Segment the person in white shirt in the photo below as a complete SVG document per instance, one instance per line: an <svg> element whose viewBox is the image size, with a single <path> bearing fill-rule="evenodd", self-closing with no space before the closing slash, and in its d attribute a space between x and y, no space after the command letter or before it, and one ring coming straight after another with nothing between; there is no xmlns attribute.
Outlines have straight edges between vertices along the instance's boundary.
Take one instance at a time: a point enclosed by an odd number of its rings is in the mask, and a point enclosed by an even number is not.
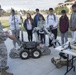
<svg viewBox="0 0 76 75"><path fill-rule="evenodd" d="M32 41L33 37L32 33L33 29L35 26L34 20L32 18L30 13L27 13L27 19L25 19L24 24L24 28L26 29L28 36L28 40L31 41Z"/></svg>
<svg viewBox="0 0 76 75"><path fill-rule="evenodd" d="M17 15L15 15L15 10L13 9L11 9L11 14L9 18L10 28L12 32L12 33L17 39L18 41L19 39L20 31L19 24L21 24L21 22ZM14 47L16 47L16 41L13 41Z"/></svg>
<svg viewBox="0 0 76 75"><path fill-rule="evenodd" d="M54 13L54 12L53 8L49 8L49 14L47 15L46 22L46 26L44 27L48 28L51 27L53 29L51 30L55 37L56 40L57 36L57 32L58 22L58 18ZM49 47L53 45L52 44L51 42L52 42L49 38Z"/></svg>

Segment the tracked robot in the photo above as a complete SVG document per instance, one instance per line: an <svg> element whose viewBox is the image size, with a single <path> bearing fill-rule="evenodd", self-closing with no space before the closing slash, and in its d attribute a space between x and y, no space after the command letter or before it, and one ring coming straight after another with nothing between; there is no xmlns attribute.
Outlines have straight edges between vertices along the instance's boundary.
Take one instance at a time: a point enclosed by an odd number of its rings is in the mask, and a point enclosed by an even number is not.
<svg viewBox="0 0 76 75"><path fill-rule="evenodd" d="M59 57L53 57L51 60L51 61L56 67L56 68L60 69L62 67L67 65L67 61L67 57L65 53L63 53L63 51L69 49L75 52L76 52L76 39L73 40L68 42L63 45L62 46L63 50L59 53ZM72 60L69 60L69 64L68 65L71 66ZM74 61L76 61L76 58L74 58Z"/></svg>

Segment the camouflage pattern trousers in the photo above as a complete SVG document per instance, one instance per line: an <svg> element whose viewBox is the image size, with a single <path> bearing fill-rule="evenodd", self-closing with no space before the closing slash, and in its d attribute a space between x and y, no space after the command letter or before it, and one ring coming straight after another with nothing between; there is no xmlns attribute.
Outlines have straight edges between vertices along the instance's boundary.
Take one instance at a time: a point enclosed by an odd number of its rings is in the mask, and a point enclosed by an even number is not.
<svg viewBox="0 0 76 75"><path fill-rule="evenodd" d="M0 68L3 68L7 66L7 49L4 43L0 43Z"/></svg>

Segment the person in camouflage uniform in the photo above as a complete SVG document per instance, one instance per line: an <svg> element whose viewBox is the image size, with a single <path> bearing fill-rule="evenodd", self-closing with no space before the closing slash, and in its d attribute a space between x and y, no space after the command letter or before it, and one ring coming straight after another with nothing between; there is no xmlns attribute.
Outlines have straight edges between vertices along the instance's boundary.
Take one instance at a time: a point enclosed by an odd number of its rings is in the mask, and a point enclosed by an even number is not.
<svg viewBox="0 0 76 75"><path fill-rule="evenodd" d="M9 67L7 65L7 49L4 42L7 38L9 38L13 40L15 40L15 37L11 35L10 35L8 31L4 32L2 26L0 21L0 71L1 75L14 75L11 73L6 72L6 71ZM0 16L1 14L2 9L0 7Z"/></svg>

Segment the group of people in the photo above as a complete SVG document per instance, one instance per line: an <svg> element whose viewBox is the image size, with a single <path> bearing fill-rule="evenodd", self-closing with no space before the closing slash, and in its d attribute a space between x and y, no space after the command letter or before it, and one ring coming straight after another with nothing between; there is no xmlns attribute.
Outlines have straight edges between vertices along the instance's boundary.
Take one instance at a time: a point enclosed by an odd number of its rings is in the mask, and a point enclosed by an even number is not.
<svg viewBox="0 0 76 75"><path fill-rule="evenodd" d="M61 13L62 14L60 18L59 17L59 21L57 15L54 14L54 12L53 8L49 8L49 12L45 20L43 15L39 13L39 9L36 9L36 14L33 20L30 13L27 13L27 17L24 22L24 27L26 30L28 34L28 40L31 41L32 41L33 38L32 33L33 29L38 26L43 26L47 28L49 28L51 25L52 30L51 28L51 31L54 35L56 40L57 38L57 32L58 26L61 34L61 40L62 44L63 44L68 41L68 30L70 29L72 33L72 36L75 40L76 38L76 4L73 4L72 7L72 13L70 18L70 22L69 19L66 13L66 10L62 10ZM10 19L9 17L10 28L12 32L12 35L9 35L11 34L7 31L3 31L2 26L0 21L0 69L1 75L13 75L12 73L8 73L6 70L10 67L7 66L7 49L4 43L4 41L8 38L9 38L13 40L14 47L16 47L16 40L18 40L21 38L19 37L20 33L19 35L20 31L19 24L21 24L21 20L15 15L15 12L12 8L11 12ZM37 31L38 38L39 37L41 38L39 39L43 42L41 43L45 43L45 35L43 31ZM49 38L49 47L52 46L51 41ZM2 13L2 9L0 9L0 16ZM58 25L59 23L59 27Z"/></svg>
<svg viewBox="0 0 76 75"><path fill-rule="evenodd" d="M72 33L72 36L75 40L76 36L76 24L75 26L76 22L76 15L75 17L76 13L76 4L73 4L72 7L72 13L69 21L69 16L68 18L66 10L62 10L61 13L61 17L58 19L57 15L54 14L54 12L53 8L49 8L49 12L46 18L46 20L43 15L39 13L39 9L36 9L36 14L34 18L35 19L32 19L30 13L27 14L27 18L24 22L24 27L26 30L28 34L28 37L29 41L32 41L32 30L36 27L41 26L39 27L44 26L45 28L49 28L51 26L52 27L51 31L54 35L56 40L57 38L57 34L58 28L59 26L59 30L61 34L61 44L63 44L67 42L68 40L68 33L69 29L70 29ZM37 31L38 37L40 37L40 40L43 42L41 43L45 43L45 35L43 31ZM51 41L53 41L49 39L49 47L52 46Z"/></svg>
<svg viewBox="0 0 76 75"><path fill-rule="evenodd" d="M54 12L53 8L49 8L49 15L48 13L46 20L42 14L40 14L39 9L36 9L36 14L33 20L33 18L32 18L30 13L27 13L27 17L24 22L24 25L23 25L25 29L27 32L28 36L28 40L31 41L33 40L33 33L32 33L34 28L37 27L43 27L43 26L47 28L49 28L51 25L52 29L52 32L55 36L55 40L57 37L57 32L58 22L58 18L54 13ZM15 15L15 12L12 8L11 13L9 20L10 24L10 28L12 32L13 35L18 39L19 39L19 33L20 31L19 24L21 24L21 22L19 18ZM43 43L45 43L45 35L43 31L44 30L39 30L37 31L38 39ZM51 41L53 41L49 39L49 46L52 46ZM14 45L15 48L16 46L16 41L13 41Z"/></svg>
<svg viewBox="0 0 76 75"><path fill-rule="evenodd" d="M25 29L27 32L28 36L28 40L31 41L33 40L33 33L32 33L34 28L36 27L40 27L45 26L43 27L47 28L51 27L52 28L51 31L54 35L56 40L57 38L57 34L58 28L59 26L59 30L61 34L61 44L63 44L68 41L68 32L69 28L72 32L72 35L74 39L76 37L75 34L76 33L75 30L76 26L75 28L75 17L76 11L75 7L76 9L76 4L73 4L72 9L73 12L71 16L70 21L69 19L67 15L67 14L66 10L62 10L61 12L61 16L58 20L58 18L56 14L54 14L54 12L53 8L49 8L48 14L46 18L44 18L44 17L39 11L39 9L36 9L36 14L33 19L30 13L27 13L27 17L24 21L24 24L23 25ZM12 8L11 13L9 20L10 24L10 28L12 32L12 33L15 37L19 39L19 35L20 31L19 24L21 24L21 20L15 15L15 12ZM43 31L44 30L39 30L37 31L38 39L43 43L45 43L45 35ZM49 39L49 47L52 46L52 40ZM15 48L16 45L16 41L13 41L14 45Z"/></svg>

